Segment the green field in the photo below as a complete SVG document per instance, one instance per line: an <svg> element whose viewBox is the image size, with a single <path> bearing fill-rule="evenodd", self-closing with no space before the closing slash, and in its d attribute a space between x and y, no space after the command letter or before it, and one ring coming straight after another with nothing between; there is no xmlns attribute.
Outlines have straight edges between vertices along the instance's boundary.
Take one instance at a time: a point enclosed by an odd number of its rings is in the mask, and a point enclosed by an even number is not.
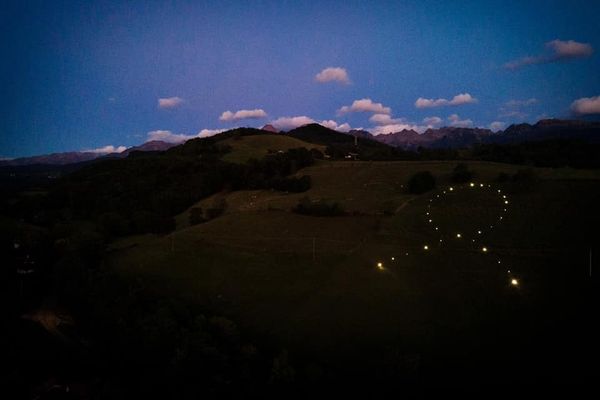
<svg viewBox="0 0 600 400"><path fill-rule="evenodd" d="M118 271L164 293L234 317L249 332L290 350L291 357L326 369L381 372L386 376L417 374L455 365L450 377L476 362L483 362L478 371L484 377L489 370L510 374L504 363L512 364L511 372L532 367L525 362L515 363L520 357L539 360L549 355L539 344L532 346L530 340L562 325L573 315L570 309L585 301L588 269L587 259L593 227L599 220L596 208L600 197L600 173L590 171L534 169L539 180L526 187L494 183L500 171L512 174L523 167L481 162L468 163L477 186L457 185L449 181L455 162L321 162L297 173L312 177L312 188L306 193L291 194L269 191L244 191L218 194L226 199L229 208L223 216L190 228L187 213L178 216L178 230L168 236L131 238L115 243L108 263ZM350 215L341 217L313 217L294 214L290 210L303 196L339 202ZM418 196L406 193L406 182L416 171L429 170L437 177L437 190ZM587 332L572 350L584 345ZM215 199L208 198L198 204L204 207ZM577 365L565 373L577 373ZM568 350L558 345L557 354Z"/></svg>

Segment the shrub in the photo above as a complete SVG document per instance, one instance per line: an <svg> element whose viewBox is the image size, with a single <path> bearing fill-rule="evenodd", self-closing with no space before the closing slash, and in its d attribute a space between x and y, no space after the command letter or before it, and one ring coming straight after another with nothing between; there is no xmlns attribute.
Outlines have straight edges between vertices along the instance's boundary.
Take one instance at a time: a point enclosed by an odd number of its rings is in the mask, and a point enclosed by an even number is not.
<svg viewBox="0 0 600 400"><path fill-rule="evenodd" d="M293 211L300 214L316 216L337 216L346 215L342 207L339 203L335 202L329 202L321 201L314 203L307 197L301 199L296 207L294 207Z"/></svg>

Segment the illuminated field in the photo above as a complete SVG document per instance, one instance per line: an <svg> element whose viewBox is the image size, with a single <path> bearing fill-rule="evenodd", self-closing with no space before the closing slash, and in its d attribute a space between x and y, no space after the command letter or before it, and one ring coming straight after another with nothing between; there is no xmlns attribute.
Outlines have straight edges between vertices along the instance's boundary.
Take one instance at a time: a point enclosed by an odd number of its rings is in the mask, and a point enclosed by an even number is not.
<svg viewBox="0 0 600 400"><path fill-rule="evenodd" d="M404 357L437 357L443 343L446 356L458 358L477 353L477 348L506 340L533 309L541 319L547 314L556 317L555 301L577 302L577 297L547 297L554 285L569 283L566 295L586 283L587 250L576 245L587 236L578 215L595 204L589 190L597 182L583 179L556 180L551 170L538 170L537 175L546 178L528 188L518 190L493 182L500 171L514 172L518 167L481 163L470 164L477 175L476 186L450 184L449 175L455 163L323 163L299 172L313 177L313 187L308 193L288 195L274 192L235 192L227 195L228 213L210 222L182 229L162 238L140 240L138 247L113 253L112 265L126 275L135 277L165 293L180 296L234 317L256 335L272 337L295 354L343 363L350 348L363 349L375 362L392 348ZM348 210L363 210L365 215L323 218L297 215L289 211L298 198L306 195L339 201ZM438 189L420 196L408 195L402 188L414 172L427 169L438 177ZM383 215L385 201L394 202L395 214ZM500 355L508 349L502 344L492 351ZM565 171L556 171L556 177L565 177ZM544 200L544 208L531 207ZM579 193L577 207L571 200ZM513 346L515 351L525 351L520 345ZM547 218L556 209L555 217Z"/></svg>

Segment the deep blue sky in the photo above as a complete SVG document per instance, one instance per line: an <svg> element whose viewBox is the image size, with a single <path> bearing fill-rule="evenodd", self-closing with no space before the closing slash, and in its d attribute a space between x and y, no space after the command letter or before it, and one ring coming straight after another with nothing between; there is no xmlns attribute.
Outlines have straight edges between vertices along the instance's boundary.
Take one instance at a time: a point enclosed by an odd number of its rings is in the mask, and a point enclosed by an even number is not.
<svg viewBox="0 0 600 400"><path fill-rule="evenodd" d="M461 124L486 127L497 121L496 127L522 121L534 122L543 117L573 117L571 106L576 99L600 96L600 2L596 1L347 1L244 1L234 2L168 1L50 1L3 2L0 12L0 80L1 86L0 157L13 157L52 152L144 143L150 131L163 130L178 134L194 135L203 129L222 129L238 126L259 126L282 117L306 116L317 121L330 120L372 130L380 129L368 120L374 112L336 113L340 108L364 97L391 109L390 119L398 126L414 125L423 129L425 117L440 117L440 125ZM477 99L476 103L425 108L415 107L417 98L452 100L454 96L465 93ZM262 109L269 115L265 118L221 122L218 117L225 111ZM545 44L556 39L566 42L570 40L586 46L582 54L556 54ZM315 81L316 74L328 67L345 68L351 83ZM174 97L184 99L177 108L159 108L157 99ZM505 68L505 63L533 56L519 68Z"/></svg>

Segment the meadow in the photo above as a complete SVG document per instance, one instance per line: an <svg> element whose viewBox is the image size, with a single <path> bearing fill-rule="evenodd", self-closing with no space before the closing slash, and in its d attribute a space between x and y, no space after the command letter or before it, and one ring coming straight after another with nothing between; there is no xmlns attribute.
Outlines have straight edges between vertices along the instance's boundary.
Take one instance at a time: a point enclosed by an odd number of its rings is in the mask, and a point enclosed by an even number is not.
<svg viewBox="0 0 600 400"><path fill-rule="evenodd" d="M166 296L173 296L235 319L244 330L276 347L288 349L292 361L304 378L333 380L355 375L395 383L403 381L468 386L468 380L498 384L507 379L522 383L560 376L566 380L586 376L580 352L597 350L592 340L595 329L586 317L592 303L588 261L590 249L597 243L599 174L595 171L533 168L534 181L497 183L499 173L514 174L523 166L469 161L475 187L450 181L455 162L342 162L322 161L297 173L311 176L312 186L306 193L288 194L271 190L222 192L195 205L205 207L221 197L228 203L224 216L190 227L188 211L177 217L177 230L168 235L121 239L113 243L108 264L124 277L138 280ZM337 217L317 217L294 214L291 209L304 197L339 202L348 215ZM430 170L438 181L436 190L417 196L406 191L407 180L417 171Z"/></svg>

